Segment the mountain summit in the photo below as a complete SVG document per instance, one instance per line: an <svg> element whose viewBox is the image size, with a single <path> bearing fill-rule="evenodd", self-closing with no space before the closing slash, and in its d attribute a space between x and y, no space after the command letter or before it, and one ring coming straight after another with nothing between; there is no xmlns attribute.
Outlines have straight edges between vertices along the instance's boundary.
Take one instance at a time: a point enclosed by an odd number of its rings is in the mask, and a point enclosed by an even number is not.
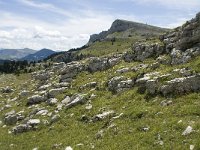
<svg viewBox="0 0 200 150"><path fill-rule="evenodd" d="M106 39L115 38L125 38L137 35L145 36L146 35L151 35L151 36L160 34L164 32L169 31L169 29L163 28L158 27L142 23L134 22L125 20L117 19L112 24L109 30L108 31L104 31L100 32L102 33L96 34L91 35L88 43L90 44L96 41L101 41ZM119 35L117 36L111 34L117 33L119 32L125 32L121 35Z"/></svg>

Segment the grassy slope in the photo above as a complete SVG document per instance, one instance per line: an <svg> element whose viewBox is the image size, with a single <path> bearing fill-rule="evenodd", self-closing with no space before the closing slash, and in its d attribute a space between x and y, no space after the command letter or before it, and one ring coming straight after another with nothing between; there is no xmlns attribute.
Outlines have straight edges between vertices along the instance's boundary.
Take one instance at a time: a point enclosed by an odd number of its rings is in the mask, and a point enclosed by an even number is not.
<svg viewBox="0 0 200 150"><path fill-rule="evenodd" d="M88 82L94 81L98 81L99 90L91 91L88 88L81 93L93 93L98 96L92 100L93 109L89 110L85 110L85 105L79 105L70 109L61 111L61 120L50 126L39 126L38 130L16 135L8 134L9 127L4 128L0 127L0 149L4 150L9 149L31 149L38 146L41 150L52 149L53 144L63 143L60 147L61 150L68 145L72 146L75 150L78 149L82 150L91 149L91 145L95 145L95 149L105 150L122 149L126 150L135 149L141 150L152 149L174 149L187 150L191 144L195 145L195 149L200 149L200 137L199 131L200 123L199 118L200 114L199 109L200 105L199 101L200 97L200 93L193 93L175 97L171 99L174 103L172 105L164 107L160 105L161 101L167 99L159 96L146 100L144 95L138 94L136 88L114 95L106 90L106 82L112 77L119 74L114 74L115 70L124 66L134 66L140 63L137 62L129 63L121 62L120 64L106 71L89 74L88 72L84 72L78 75L77 79L72 83L73 87L72 89L66 92L66 95L76 93L78 87ZM113 121L116 126L108 129L109 124L109 119L93 123L85 123L79 120L83 114L91 117L99 113L99 109L104 108L107 110L114 110L117 114L124 113L122 117ZM29 81L26 88L33 88L31 84L29 75L25 74L18 77L11 75L1 78L0 83L0 87L7 85L13 86L16 90L12 97L15 97L19 90L23 88L24 80ZM198 57L187 64L172 67L163 65L155 71L168 72L175 68L180 68L189 66L198 72L200 72L200 57ZM191 134L187 136L181 136L182 133L189 124L196 130ZM15 111L25 108L26 98L19 100L23 103L18 107L14 106ZM96 139L96 133L103 129L104 131L104 135L102 139ZM5 100L9 97L3 94L0 98L0 106L2 107ZM162 146L156 143L158 140L158 134L160 135L164 143ZM1 112L0 117L2 118L5 113L13 109L11 108ZM148 127L151 129L146 132L139 130L143 127ZM125 76L130 77L135 76L135 73L126 73ZM155 61L150 59L145 62L146 63L154 62ZM64 95L58 96L61 101ZM83 143L83 146L75 146L80 143ZM10 148L10 144L14 144L14 146ZM183 123L178 123L180 119ZM51 109L50 105L47 109ZM146 70L150 72L151 70Z"/></svg>

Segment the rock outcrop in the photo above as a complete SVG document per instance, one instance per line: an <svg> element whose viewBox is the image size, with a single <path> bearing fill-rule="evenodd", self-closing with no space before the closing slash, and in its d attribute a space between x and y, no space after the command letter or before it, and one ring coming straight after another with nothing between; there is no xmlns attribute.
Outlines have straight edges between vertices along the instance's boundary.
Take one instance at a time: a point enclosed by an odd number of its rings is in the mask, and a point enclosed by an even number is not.
<svg viewBox="0 0 200 150"><path fill-rule="evenodd" d="M131 88L131 86L132 88L134 84L134 80L130 79L126 79L125 77L121 76L116 76L118 77L113 77L112 79L108 81L108 89L114 93L118 93L118 92L126 90Z"/></svg>
<svg viewBox="0 0 200 150"><path fill-rule="evenodd" d="M121 61L122 57L121 55L116 55L116 56L108 58L107 57L103 58L99 58L97 57L91 58L88 65L88 69L86 69L90 72L102 71L112 67Z"/></svg>
<svg viewBox="0 0 200 150"><path fill-rule="evenodd" d="M73 79L74 77L75 79L76 75L85 69L85 66L82 64L78 62L73 62L69 63L62 69L60 73L61 75L60 81L63 82L71 82Z"/></svg>

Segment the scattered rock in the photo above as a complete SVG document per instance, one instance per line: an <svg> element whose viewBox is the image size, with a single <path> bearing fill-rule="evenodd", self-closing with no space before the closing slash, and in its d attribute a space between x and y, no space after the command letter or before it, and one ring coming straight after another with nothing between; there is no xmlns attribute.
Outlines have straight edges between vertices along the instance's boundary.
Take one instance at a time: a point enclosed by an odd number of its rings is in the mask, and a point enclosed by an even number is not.
<svg viewBox="0 0 200 150"><path fill-rule="evenodd" d="M190 150L194 150L195 145L194 147L194 145L190 145Z"/></svg>
<svg viewBox="0 0 200 150"><path fill-rule="evenodd" d="M161 106L168 106L173 104L173 103L170 99L169 101L165 100L161 102Z"/></svg>
<svg viewBox="0 0 200 150"><path fill-rule="evenodd" d="M100 121L106 118L113 116L115 114L113 110L109 111L107 111L100 114L98 114L95 116L94 116L92 120L95 122L96 121Z"/></svg>
<svg viewBox="0 0 200 150"><path fill-rule="evenodd" d="M49 90L48 95L49 98L53 98L62 93L67 89L64 87L62 88L53 89Z"/></svg>
<svg viewBox="0 0 200 150"><path fill-rule="evenodd" d="M4 119L5 124L8 125L13 125L17 123L18 119L17 120L17 115L15 114L8 114L10 115L6 115Z"/></svg>
<svg viewBox="0 0 200 150"><path fill-rule="evenodd" d="M50 124L52 124L56 122L60 119L60 115L53 115L50 120Z"/></svg>
<svg viewBox="0 0 200 150"><path fill-rule="evenodd" d="M36 115L40 115L43 116L47 115L48 111L49 110L43 109L39 110L36 114Z"/></svg>
<svg viewBox="0 0 200 150"><path fill-rule="evenodd" d="M123 68L115 71L117 72L115 73L121 73L119 74L125 73L130 71L130 69L128 68Z"/></svg>
<svg viewBox="0 0 200 150"><path fill-rule="evenodd" d="M32 127L30 125L26 124L19 124L21 125L17 125L16 127L13 127L12 132L15 134L26 132L31 130Z"/></svg>
<svg viewBox="0 0 200 150"><path fill-rule="evenodd" d="M193 132L193 128L190 126L189 126L184 130L185 131L181 134L185 136L191 134Z"/></svg>
<svg viewBox="0 0 200 150"><path fill-rule="evenodd" d="M92 109L92 104L87 104L85 108L88 110Z"/></svg>
<svg viewBox="0 0 200 150"><path fill-rule="evenodd" d="M37 80L44 81L48 80L50 76L48 72L42 71L38 72L36 72L32 73L32 77Z"/></svg>
<svg viewBox="0 0 200 150"><path fill-rule="evenodd" d="M73 150L71 146L68 146L64 149L67 150Z"/></svg>
<svg viewBox="0 0 200 150"><path fill-rule="evenodd" d="M30 119L29 121L28 119L27 125L29 125L33 127L39 124L40 124L40 120L38 119Z"/></svg>
<svg viewBox="0 0 200 150"><path fill-rule="evenodd" d="M14 91L11 87L7 86L7 87L1 89L2 93L10 93Z"/></svg>
<svg viewBox="0 0 200 150"><path fill-rule="evenodd" d="M59 101L55 98L51 98L47 100L47 103L52 106L54 105Z"/></svg>
<svg viewBox="0 0 200 150"><path fill-rule="evenodd" d="M20 97L24 97L28 96L30 92L26 90L24 90L20 92L19 95Z"/></svg>
<svg viewBox="0 0 200 150"><path fill-rule="evenodd" d="M97 132L99 133L96 134L96 138L99 139L101 139L103 136L103 132L105 131L101 130Z"/></svg>
<svg viewBox="0 0 200 150"><path fill-rule="evenodd" d="M76 94L72 96L70 101L66 106L66 108L70 108L77 105L78 104L83 104L85 101L86 100L84 95L80 94Z"/></svg>
<svg viewBox="0 0 200 150"><path fill-rule="evenodd" d="M51 84L47 84L42 86L41 86L37 89L41 91L47 90L50 86L51 88Z"/></svg>
<svg viewBox="0 0 200 150"><path fill-rule="evenodd" d="M66 96L64 100L61 101L62 104L67 105L71 100L72 99L68 96Z"/></svg>

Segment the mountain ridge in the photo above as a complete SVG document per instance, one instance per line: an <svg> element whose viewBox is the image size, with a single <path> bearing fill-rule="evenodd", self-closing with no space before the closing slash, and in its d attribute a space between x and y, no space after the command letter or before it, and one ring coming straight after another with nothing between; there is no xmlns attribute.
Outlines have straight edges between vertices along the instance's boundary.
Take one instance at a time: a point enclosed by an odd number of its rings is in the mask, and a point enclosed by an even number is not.
<svg viewBox="0 0 200 150"><path fill-rule="evenodd" d="M26 48L22 49L0 49L0 59L9 60L16 60L26 56L27 55L32 54L36 52L37 51L32 49Z"/></svg>
<svg viewBox="0 0 200 150"><path fill-rule="evenodd" d="M170 30L170 29L158 27L155 26L142 23L131 21L120 19L116 19L112 24L110 28L106 31L103 31L98 34L95 34L91 35L89 40L88 44L90 44L96 41L98 41L105 40L108 35L116 32L120 32L125 31L129 29L132 29L136 31L142 30L146 30L146 34L151 34L153 32L159 32L155 34L159 34L161 32L165 32ZM132 34L130 34L126 36L126 38L131 35ZM143 33L137 32L140 34L145 34Z"/></svg>
<svg viewBox="0 0 200 150"><path fill-rule="evenodd" d="M54 51L49 49L43 48L45 49L42 49L32 54L30 54L20 59L20 60L35 61L39 61L44 59L51 55L57 53Z"/></svg>

